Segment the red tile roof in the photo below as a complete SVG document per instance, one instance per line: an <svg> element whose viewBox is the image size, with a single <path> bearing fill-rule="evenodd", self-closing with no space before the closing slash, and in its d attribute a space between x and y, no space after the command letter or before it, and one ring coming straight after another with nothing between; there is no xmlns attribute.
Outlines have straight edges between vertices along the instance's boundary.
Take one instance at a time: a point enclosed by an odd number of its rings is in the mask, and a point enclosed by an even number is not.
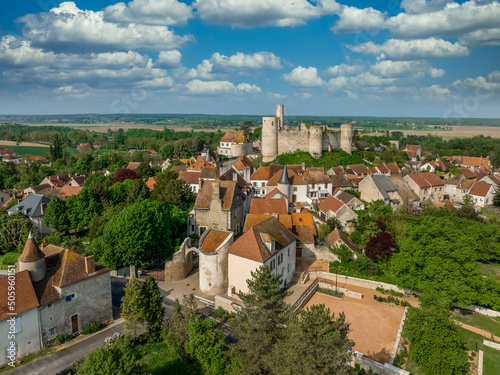
<svg viewBox="0 0 500 375"><path fill-rule="evenodd" d="M35 240L31 235L31 231L30 236L27 240L22 253L18 259L19 262L31 262L39 260L45 257L44 253L40 250Z"/></svg>
<svg viewBox="0 0 500 375"><path fill-rule="evenodd" d="M362 164L355 164L353 165L347 165L346 169L349 169L353 171L356 175L369 174L372 172L370 170L366 165Z"/></svg>
<svg viewBox="0 0 500 375"><path fill-rule="evenodd" d="M434 173L432 172L425 172L423 173L419 173L407 175L421 188L424 188L434 186L440 186L444 185L444 181L440 179L441 178Z"/></svg>
<svg viewBox="0 0 500 375"><path fill-rule="evenodd" d="M282 198L277 199L251 199L250 209L249 214L288 214L288 209L286 199Z"/></svg>
<svg viewBox="0 0 500 375"><path fill-rule="evenodd" d="M64 185L59 191L57 195L59 198L63 200L70 196L77 195L83 188L84 187Z"/></svg>
<svg viewBox="0 0 500 375"><path fill-rule="evenodd" d="M468 193L471 195L485 197L491 188L492 186L491 184L484 182L477 181L474 184L470 189Z"/></svg>
<svg viewBox="0 0 500 375"><path fill-rule="evenodd" d="M29 271L25 270L14 274L15 290L15 311L8 310L8 297L9 277L4 277L0 278L0 321L4 320L12 316L7 313L15 313L20 314L26 311L28 311L39 306L39 302L29 275ZM6 340L7 338L2 339Z"/></svg>
<svg viewBox="0 0 500 375"><path fill-rule="evenodd" d="M252 162L246 155L243 155L239 156L235 163L233 165L237 170L241 171L252 166L253 163Z"/></svg>
<svg viewBox="0 0 500 375"><path fill-rule="evenodd" d="M29 160L32 161L43 161L47 160L46 158L38 155L33 155L29 157Z"/></svg>
<svg viewBox="0 0 500 375"><path fill-rule="evenodd" d="M324 213L326 214L329 210L336 212L344 205L344 203L331 195L326 198L318 205L318 209Z"/></svg>
<svg viewBox="0 0 500 375"><path fill-rule="evenodd" d="M179 172L178 180L183 179L186 183L190 185L193 184L199 184L199 183L201 176L201 172L199 171L183 171Z"/></svg>
<svg viewBox="0 0 500 375"><path fill-rule="evenodd" d="M462 168L458 168L458 171L463 174L466 178L471 179L476 177L476 174L466 167L460 167Z"/></svg>
<svg viewBox="0 0 500 375"><path fill-rule="evenodd" d="M208 234L204 237L202 245L200 249L203 253L209 254L214 253L227 238L231 234L229 233L222 232L215 230L211 229Z"/></svg>
<svg viewBox="0 0 500 375"><path fill-rule="evenodd" d="M245 136L244 131L240 131L230 130L225 133L225 134L221 140L221 142L232 142L243 143L245 138Z"/></svg>

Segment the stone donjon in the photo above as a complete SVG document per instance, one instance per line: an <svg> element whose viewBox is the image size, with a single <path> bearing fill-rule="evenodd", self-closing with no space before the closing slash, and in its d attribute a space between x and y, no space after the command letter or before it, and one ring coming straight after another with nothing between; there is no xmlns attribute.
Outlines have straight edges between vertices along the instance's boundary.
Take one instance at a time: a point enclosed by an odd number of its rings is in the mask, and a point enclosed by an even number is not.
<svg viewBox="0 0 500 375"><path fill-rule="evenodd" d="M313 125L308 127L303 123L299 124L298 128L290 128L284 125L284 105L278 103L276 111L276 116L267 117L263 117L262 140L262 153L264 162L269 162L274 160L279 154L295 152L298 148L302 151L309 152L312 156L317 158L321 157L323 151L328 151L341 149L350 154L352 153L352 143L353 127L351 123L342 124L340 131L332 129L324 125Z"/></svg>

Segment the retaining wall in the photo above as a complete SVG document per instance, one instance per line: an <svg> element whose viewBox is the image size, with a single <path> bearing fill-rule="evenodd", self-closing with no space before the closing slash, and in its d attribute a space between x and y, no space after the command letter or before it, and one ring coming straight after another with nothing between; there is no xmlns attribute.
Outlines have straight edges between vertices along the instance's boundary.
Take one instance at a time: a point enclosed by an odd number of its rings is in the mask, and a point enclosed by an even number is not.
<svg viewBox="0 0 500 375"><path fill-rule="evenodd" d="M354 364L358 364L361 368L367 371L371 371L370 370L379 375L411 375L408 371L398 368L387 363L381 364L368 358L364 357L363 353L358 352L354 350L353 360L351 365L354 367Z"/></svg>

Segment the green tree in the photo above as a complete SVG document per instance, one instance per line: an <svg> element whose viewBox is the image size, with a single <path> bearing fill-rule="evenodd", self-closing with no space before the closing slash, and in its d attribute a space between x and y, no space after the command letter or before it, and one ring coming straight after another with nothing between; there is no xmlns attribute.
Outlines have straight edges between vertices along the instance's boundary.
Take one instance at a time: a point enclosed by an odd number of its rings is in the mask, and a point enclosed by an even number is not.
<svg viewBox="0 0 500 375"><path fill-rule="evenodd" d="M500 207L500 188L497 188L497 190L493 198L493 204L498 207Z"/></svg>
<svg viewBox="0 0 500 375"><path fill-rule="evenodd" d="M285 298L291 293L281 289L281 275L272 273L269 267L263 266L251 273L252 279L246 281L250 293L240 293L239 296L244 303L234 333L239 340L232 348L233 357L242 362L242 367L241 371L245 374L269 374L273 366L271 359L271 354L276 343L284 337L286 324L291 314L291 306L286 303Z"/></svg>
<svg viewBox="0 0 500 375"><path fill-rule="evenodd" d="M76 375L114 375L118 374L123 375L137 375L142 373L141 369L138 362L139 358L137 349L131 341L126 338L119 338L111 344L96 349L91 352L77 368Z"/></svg>
<svg viewBox="0 0 500 375"><path fill-rule="evenodd" d="M161 159L164 160L171 158L175 156L175 147L173 142L168 142L159 149L158 153Z"/></svg>
<svg viewBox="0 0 500 375"><path fill-rule="evenodd" d="M49 148L49 156L52 162L63 158L63 152L62 141L58 133L55 133L52 139L52 143Z"/></svg>
<svg viewBox="0 0 500 375"><path fill-rule="evenodd" d="M138 168L137 167L137 171L139 174L143 179L147 179L152 176L154 175L154 171L152 167L148 164L150 163L141 162Z"/></svg>
<svg viewBox="0 0 500 375"><path fill-rule="evenodd" d="M164 319L165 310L162 305L163 298L157 284L156 280L152 277L149 274L145 279L141 287L140 293L142 302L144 306L143 317L148 329L148 334L151 340L155 341L159 340Z"/></svg>
<svg viewBox="0 0 500 375"><path fill-rule="evenodd" d="M185 357L188 355L186 350L189 340L189 326L202 317L198 310L198 303L193 294L187 296L184 296L182 305L178 299L175 301L173 315L167 327L166 334L166 339L171 342L180 349L181 356Z"/></svg>
<svg viewBox="0 0 500 375"><path fill-rule="evenodd" d="M465 350L463 338L457 326L452 320L449 315L449 305L438 298L434 297L425 296L420 308L410 308L404 328L403 335L409 339L410 359L415 361L426 375L455 375L468 373L468 356Z"/></svg>
<svg viewBox="0 0 500 375"><path fill-rule="evenodd" d="M188 355L195 359L200 363L206 374L220 375L225 374L228 370L228 363L230 362L228 354L228 348L224 341L225 336L223 331L219 329L216 323L211 320L198 318L188 326L189 336L189 340L186 346L186 351Z"/></svg>
<svg viewBox="0 0 500 375"><path fill-rule="evenodd" d="M191 209L196 197L192 192L190 186L183 180L179 180L176 172L171 170L167 170L162 173L158 174L154 189L151 195L151 198L161 203L167 202L179 207L184 211Z"/></svg>
<svg viewBox="0 0 500 375"><path fill-rule="evenodd" d="M285 337L275 347L273 351L273 360L272 373L278 375L286 374L295 375L309 375L352 374L353 370L350 366L351 355L348 349L354 346L354 342L348 339L349 325L345 321L345 316L342 312L337 320L324 305L314 305L305 310L301 310L299 314L292 316L287 325Z"/></svg>
<svg viewBox="0 0 500 375"><path fill-rule="evenodd" d="M473 198L469 195L466 195L463 202L462 207L455 211L456 216L470 220L480 221L484 221L483 220L478 211L475 210Z"/></svg>
<svg viewBox="0 0 500 375"><path fill-rule="evenodd" d="M90 189L84 187L78 194L68 197L65 201L67 209L67 215L69 222L69 227L72 229L82 230L91 224L95 217L96 217L102 212L103 208L102 204L96 200Z"/></svg>
<svg viewBox="0 0 500 375"><path fill-rule="evenodd" d="M28 236L29 232L34 229L34 226L28 217L21 212L16 212L9 215L0 213L0 254L18 250L20 253L23 249Z"/></svg>
<svg viewBox="0 0 500 375"><path fill-rule="evenodd" d="M323 239L330 233L331 233L330 227L325 223L323 223L318 226L318 236L322 239Z"/></svg>
<svg viewBox="0 0 500 375"><path fill-rule="evenodd" d="M60 232L68 229L69 221L67 212L66 201L59 199L56 195L47 206L46 213L43 219L44 223L48 226Z"/></svg>
<svg viewBox="0 0 500 375"><path fill-rule="evenodd" d="M138 334L138 331L145 320L144 318L146 305L143 299L142 289L137 279L132 276L125 286L124 291L125 293L121 301L121 305L122 311L121 316L124 320L124 325L126 332L135 338Z"/></svg>
<svg viewBox="0 0 500 375"><path fill-rule="evenodd" d="M142 179L135 180L126 180L124 183L126 187L126 193L125 204L130 205L138 201L143 201L141 200L149 199L151 194L148 187Z"/></svg>
<svg viewBox="0 0 500 375"><path fill-rule="evenodd" d="M118 214L110 219L103 229L103 235L93 240L91 247L101 262L114 269L129 265L146 266L156 262L162 262L174 252L175 246L179 244L181 236L184 232L185 224L184 214L175 207L146 199L125 208Z"/></svg>

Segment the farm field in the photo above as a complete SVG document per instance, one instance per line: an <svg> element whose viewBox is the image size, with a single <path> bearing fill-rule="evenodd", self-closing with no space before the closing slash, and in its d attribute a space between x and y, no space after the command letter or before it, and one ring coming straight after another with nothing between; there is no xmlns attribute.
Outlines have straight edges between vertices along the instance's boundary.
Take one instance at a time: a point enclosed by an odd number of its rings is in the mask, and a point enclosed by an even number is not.
<svg viewBox="0 0 500 375"><path fill-rule="evenodd" d="M162 131L165 127L172 130L177 131L195 131L215 132L219 130L223 131L229 129L233 129L233 127L225 127L210 129L193 129L193 127L188 125L184 126L180 125L155 125L141 124L125 123L121 124L117 123L104 123L100 124L91 124L93 125L85 124L26 124L33 127L46 126L60 126L92 131L95 132L106 133L110 128L113 132L119 130L120 128L126 131L130 129L148 129Z"/></svg>

